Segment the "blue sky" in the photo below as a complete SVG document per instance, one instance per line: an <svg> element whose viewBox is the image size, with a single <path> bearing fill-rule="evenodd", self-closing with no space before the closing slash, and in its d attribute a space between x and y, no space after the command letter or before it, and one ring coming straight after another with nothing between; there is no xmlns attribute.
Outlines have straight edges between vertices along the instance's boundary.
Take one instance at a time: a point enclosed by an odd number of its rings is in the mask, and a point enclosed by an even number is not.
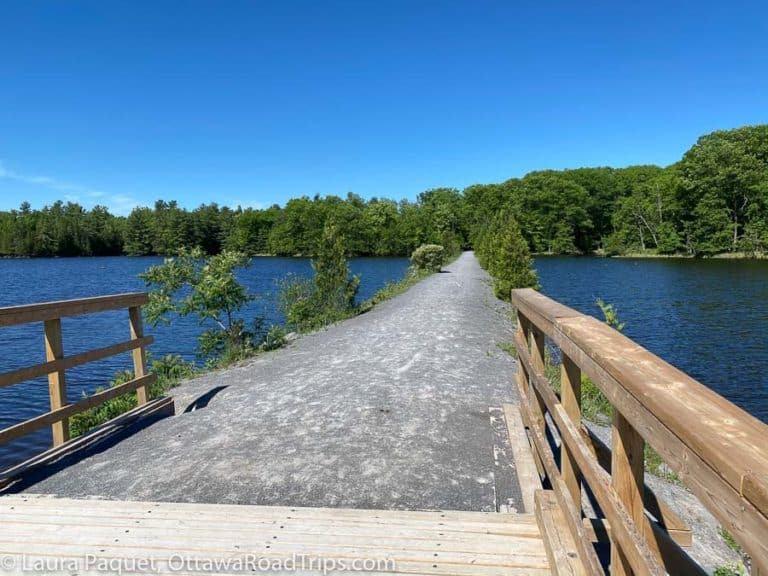
<svg viewBox="0 0 768 576"><path fill-rule="evenodd" d="M231 205L265 206L301 195L358 193L365 197L414 198L420 191L434 187L500 181L535 169L674 162L703 132L768 121L768 8L764 2L645 2L527 1L256 1L5 1L0 11L0 210L16 207L25 199L37 207L61 199L103 204L119 214L158 198L175 199L189 208L210 201Z"/></svg>

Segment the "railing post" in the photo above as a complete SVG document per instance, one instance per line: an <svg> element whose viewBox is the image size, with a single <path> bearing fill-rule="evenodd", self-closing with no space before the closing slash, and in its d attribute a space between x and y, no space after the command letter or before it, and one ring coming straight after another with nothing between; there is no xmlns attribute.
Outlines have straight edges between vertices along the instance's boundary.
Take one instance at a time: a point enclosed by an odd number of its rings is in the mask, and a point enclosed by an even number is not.
<svg viewBox="0 0 768 576"><path fill-rule="evenodd" d="M529 341L529 332L527 320L523 314L518 311L517 314L517 332L523 342L527 345ZM528 388L529 378L525 366L519 361L518 372L518 380L526 389Z"/></svg>
<svg viewBox="0 0 768 576"><path fill-rule="evenodd" d="M143 338L143 328L141 308L140 306L129 307L129 312L130 334L132 339ZM142 346L133 350L132 354L134 369L134 377L138 378L145 375L146 358L145 348ZM142 405L148 403L148 392L146 386L142 386L136 389L137 399L137 404Z"/></svg>
<svg viewBox="0 0 768 576"><path fill-rule="evenodd" d="M581 429L581 372L579 367L566 355L561 352L561 402L566 413L577 429ZM561 473L564 481L575 503L580 504L581 500L581 476L576 462L567 444L563 443L561 450Z"/></svg>
<svg viewBox="0 0 768 576"><path fill-rule="evenodd" d="M518 378L521 389L528 391L529 399L529 404L534 415L539 414L533 407L535 402L529 376L525 367L522 362L518 362ZM517 331L521 341L529 348L530 339L530 324L526 317L518 311L517 314ZM541 478L545 477L546 473L540 456L533 441L529 440L535 463L538 473ZM543 414L541 424L543 425Z"/></svg>
<svg viewBox="0 0 768 576"><path fill-rule="evenodd" d="M531 336L531 347L532 369L542 374L545 372L545 335L535 326L530 324L529 329ZM537 387L531 382L529 382L529 397L531 404L532 411L541 431L546 430L545 411L545 404Z"/></svg>
<svg viewBox="0 0 768 576"><path fill-rule="evenodd" d="M645 520L644 515L644 440L618 410L614 406L612 422L612 449L611 482L618 496L634 523L642 532ZM610 574L615 575L631 575L633 572L620 548L614 540L611 544L611 555Z"/></svg>
<svg viewBox="0 0 768 576"><path fill-rule="evenodd" d="M64 358L61 325L61 319L44 320L45 346L46 360L51 361ZM48 374L50 406L53 411L68 404L64 370L59 370ZM53 447L61 445L69 439L69 426L68 417L52 424Z"/></svg>

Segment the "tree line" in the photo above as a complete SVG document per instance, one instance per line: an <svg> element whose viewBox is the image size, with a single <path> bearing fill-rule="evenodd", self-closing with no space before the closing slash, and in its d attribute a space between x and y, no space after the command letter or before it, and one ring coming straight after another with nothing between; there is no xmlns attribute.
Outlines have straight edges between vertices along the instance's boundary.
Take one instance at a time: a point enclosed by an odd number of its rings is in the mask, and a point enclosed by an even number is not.
<svg viewBox="0 0 768 576"><path fill-rule="evenodd" d="M496 184L477 184L464 189L440 188L421 193L414 202L375 198L366 200L357 195L301 197L263 210L220 207L210 203L188 211L175 202L157 201L153 207L137 207L126 217L113 216L103 206L87 210L77 204L60 202L36 211L25 201L18 210L0 213L0 256L157 255L174 254L183 248L199 247L209 255L228 249L255 255L315 256L325 222L332 221L346 241L349 255L407 255L424 243L440 244L451 250L476 246L501 212L514 217L531 252L559 254L603 253L609 255L636 253L682 254L704 256L728 252L765 253L768 249L768 124L714 132L701 137L676 164L665 167L643 165L618 168L604 167L537 171Z"/></svg>

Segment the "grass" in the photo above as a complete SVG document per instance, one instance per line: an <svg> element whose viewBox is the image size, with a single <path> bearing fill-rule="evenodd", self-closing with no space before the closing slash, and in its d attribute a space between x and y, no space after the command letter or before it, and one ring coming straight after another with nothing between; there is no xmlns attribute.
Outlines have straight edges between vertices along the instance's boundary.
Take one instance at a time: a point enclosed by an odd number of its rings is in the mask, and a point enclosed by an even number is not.
<svg viewBox="0 0 768 576"><path fill-rule="evenodd" d="M683 485L680 479L677 475L666 463L656 451L650 445L646 444L644 454L645 470L654 475L666 481L676 485Z"/></svg>
<svg viewBox="0 0 768 576"><path fill-rule="evenodd" d="M746 576L748 572L742 562L735 562L724 565L718 566L713 573L716 576ZM733 537L722 525L718 530L719 535L730 549L743 557L744 552L741 546L737 543Z"/></svg>
<svg viewBox="0 0 768 576"><path fill-rule="evenodd" d="M403 279L395 282L390 282L380 289L369 299L361 303L357 310L358 313L364 313L372 309L375 305L400 295L419 282L434 273L430 271L410 269Z"/></svg>
<svg viewBox="0 0 768 576"><path fill-rule="evenodd" d="M514 358L517 359L518 356L516 348L512 342L497 342L496 345L499 349L507 353Z"/></svg>
<svg viewBox="0 0 768 576"><path fill-rule="evenodd" d="M747 572L744 566L741 562L733 563L716 567L713 573L713 576L747 576Z"/></svg>
<svg viewBox="0 0 768 576"><path fill-rule="evenodd" d="M723 526L718 529L719 534L729 548L737 553L742 554L743 550L741 546L737 543L733 537Z"/></svg>

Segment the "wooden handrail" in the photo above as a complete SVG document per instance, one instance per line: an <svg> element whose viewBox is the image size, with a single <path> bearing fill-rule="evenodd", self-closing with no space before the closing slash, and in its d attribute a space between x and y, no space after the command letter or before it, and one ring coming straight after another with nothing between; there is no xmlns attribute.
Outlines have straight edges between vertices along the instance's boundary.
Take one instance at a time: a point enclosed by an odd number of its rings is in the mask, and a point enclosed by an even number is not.
<svg viewBox="0 0 768 576"><path fill-rule="evenodd" d="M11 426L0 431L0 446L48 425L52 428L54 449L69 442L69 418L86 410L102 404L112 398L135 391L139 407L148 403L147 387L156 380L155 374L145 374L145 348L154 341L151 336L144 337L141 316L141 306L148 301L147 293L130 293L107 296L0 308L0 327L43 321L46 362L0 374L0 387L9 386L44 375L48 375L49 385L50 411ZM61 318L128 308L128 331L130 340L65 357L62 339ZM69 403L67 399L65 372L70 368L125 352L131 352L135 377L128 382L108 388L75 403Z"/></svg>
<svg viewBox="0 0 768 576"><path fill-rule="evenodd" d="M602 322L571 309L529 289L512 290L512 301L517 309L519 326L516 342L520 364L518 383L521 393L521 410L536 434L532 433L534 451L543 462L548 458L540 453L551 448L535 438L546 438L546 427L553 422L563 443L560 467L546 472L559 478L552 482L557 498L580 508L581 478L588 485L609 521L612 547L611 573L657 574L665 572L695 572L690 560L679 548L663 523L651 517L663 504L659 503L651 513L643 479L644 443L648 443L752 557L754 565L765 571L768 556L768 426ZM580 375L581 371L603 392L613 407L612 448L606 456L607 447L592 441L582 428L580 410ZM557 395L544 375L544 340L546 336L559 348L562 360L561 395Z"/></svg>
<svg viewBox="0 0 768 576"><path fill-rule="evenodd" d="M112 295L15 306L0 308L0 327L4 327L40 321L59 319L67 317L126 308L140 307L148 303L148 293L125 293Z"/></svg>

